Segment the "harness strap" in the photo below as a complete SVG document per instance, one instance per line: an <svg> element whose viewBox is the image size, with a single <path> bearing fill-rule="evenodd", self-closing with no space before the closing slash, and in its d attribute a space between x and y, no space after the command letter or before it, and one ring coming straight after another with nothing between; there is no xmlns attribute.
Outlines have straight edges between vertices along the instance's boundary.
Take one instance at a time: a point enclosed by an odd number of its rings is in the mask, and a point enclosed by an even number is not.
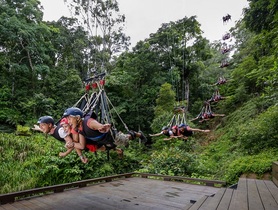
<svg viewBox="0 0 278 210"><path fill-rule="evenodd" d="M107 134L105 133L102 134L96 137L89 137L85 136L85 138L93 141L96 141L102 138Z"/></svg>

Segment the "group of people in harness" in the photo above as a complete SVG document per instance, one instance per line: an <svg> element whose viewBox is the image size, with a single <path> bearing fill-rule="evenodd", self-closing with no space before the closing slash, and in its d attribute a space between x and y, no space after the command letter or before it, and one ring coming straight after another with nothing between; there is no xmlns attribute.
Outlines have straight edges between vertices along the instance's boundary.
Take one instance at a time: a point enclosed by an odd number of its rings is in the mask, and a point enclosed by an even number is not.
<svg viewBox="0 0 278 210"><path fill-rule="evenodd" d="M72 107L65 110L63 117L59 122L55 124L54 119L50 116L46 116L40 117L38 121L38 125L34 125L33 130L37 130L50 135L60 141L65 142L66 152L60 152L58 155L62 157L67 155L74 150L76 151L80 158L83 163L87 163L88 159L82 153L83 150L86 149L92 152L101 151L106 151L115 150L121 157L124 151L119 147L123 146L127 146L130 140L134 140L135 138L139 138L141 142L145 143L147 140L143 133L141 131L137 132L129 130L127 134L125 134L115 129L113 129L109 123L104 124L100 123L92 117L94 116L90 111L89 114L84 114L82 110L76 107Z"/></svg>
<svg viewBox="0 0 278 210"><path fill-rule="evenodd" d="M223 117L226 115L224 114L217 114L213 112L212 112L210 104L210 102L212 101L208 100L206 101L205 101L201 111L196 118L189 120L192 121L199 120L200 123L202 123L209 120L214 118L217 117Z"/></svg>
<svg viewBox="0 0 278 210"><path fill-rule="evenodd" d="M196 132L202 132L206 133L211 131L209 130L205 130L194 128L192 128L188 125L184 123L180 123L182 124L171 126L163 126L161 132L159 133L154 134L150 134L150 136L159 136L164 135L167 137L163 139L165 140L169 140L176 139L186 140Z"/></svg>
<svg viewBox="0 0 278 210"><path fill-rule="evenodd" d="M228 14L222 17L223 23L227 22L227 21L231 20L231 16L232 15Z"/></svg>

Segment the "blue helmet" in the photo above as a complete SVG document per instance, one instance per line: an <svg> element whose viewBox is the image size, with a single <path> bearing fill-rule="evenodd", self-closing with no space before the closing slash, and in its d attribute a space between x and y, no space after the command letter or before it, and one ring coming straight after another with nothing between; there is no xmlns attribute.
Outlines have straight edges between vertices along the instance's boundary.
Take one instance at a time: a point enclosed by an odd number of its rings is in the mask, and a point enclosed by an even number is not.
<svg viewBox="0 0 278 210"><path fill-rule="evenodd" d="M63 115L64 117L71 116L78 116L82 117L84 113L83 112L82 110L76 107L72 107L67 109L66 109Z"/></svg>
<svg viewBox="0 0 278 210"><path fill-rule="evenodd" d="M184 123L180 123L182 124L179 124L178 128L179 126L179 128L186 127L186 125Z"/></svg>
<svg viewBox="0 0 278 210"><path fill-rule="evenodd" d="M39 123L53 124L54 126L54 119L50 116L44 116L40 117L37 123L38 123L41 124Z"/></svg>

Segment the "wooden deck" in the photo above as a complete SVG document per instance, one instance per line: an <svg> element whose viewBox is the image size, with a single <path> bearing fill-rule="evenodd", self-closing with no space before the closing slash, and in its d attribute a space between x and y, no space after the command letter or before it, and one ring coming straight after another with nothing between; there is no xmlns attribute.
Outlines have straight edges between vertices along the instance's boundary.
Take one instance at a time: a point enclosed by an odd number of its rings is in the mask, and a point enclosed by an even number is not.
<svg viewBox="0 0 278 210"><path fill-rule="evenodd" d="M199 200L204 196L211 196L218 192L221 188L209 186L190 184L184 182L168 181L135 177L123 178L118 180L96 184L81 188L72 189L59 193L52 193L48 195L38 196L19 200L6 204L0 205L0 210L14 210L18 209L23 210L27 209L54 210L72 210L79 209L114 210L118 209L123 210L125 209L132 210L142 209L147 210L171 210L184 209L185 206L190 205L190 202Z"/></svg>
<svg viewBox="0 0 278 210"><path fill-rule="evenodd" d="M131 173L99 178L60 185L34 189L18 192L0 195L0 210L64 210L81 210L85 209L108 210L137 210L141 209L152 210L175 210L179 209L188 210L278 210L278 162L273 162L273 181L240 178L236 187L230 188L225 187L225 182L214 180L208 180L150 174L136 173Z"/></svg>
<svg viewBox="0 0 278 210"><path fill-rule="evenodd" d="M184 209L189 210L250 210L278 210L278 188L272 181L268 180L260 180L252 179L240 178L238 184L237 189L226 188L222 188L213 196L204 196L200 199L193 205L189 205Z"/></svg>

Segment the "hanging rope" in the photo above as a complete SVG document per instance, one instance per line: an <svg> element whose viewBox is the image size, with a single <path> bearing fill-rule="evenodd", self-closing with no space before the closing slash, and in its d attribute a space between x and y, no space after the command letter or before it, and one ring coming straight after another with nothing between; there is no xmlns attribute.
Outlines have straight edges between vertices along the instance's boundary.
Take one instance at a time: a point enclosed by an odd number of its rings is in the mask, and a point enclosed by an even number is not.
<svg viewBox="0 0 278 210"><path fill-rule="evenodd" d="M109 102L112 107L112 108L115 112L122 123L127 131L129 131L128 127L127 126L122 119L113 105L108 97L107 98L108 102Z"/></svg>

